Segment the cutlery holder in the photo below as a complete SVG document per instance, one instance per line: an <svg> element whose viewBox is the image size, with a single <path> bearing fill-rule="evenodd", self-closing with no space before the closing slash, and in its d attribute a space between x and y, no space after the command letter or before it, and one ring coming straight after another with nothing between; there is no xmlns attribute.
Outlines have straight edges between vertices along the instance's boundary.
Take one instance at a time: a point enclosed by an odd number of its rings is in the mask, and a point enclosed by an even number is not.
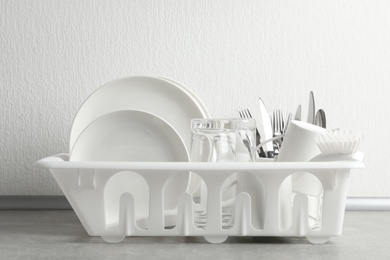
<svg viewBox="0 0 390 260"><path fill-rule="evenodd" d="M306 237L311 243L318 244L327 242L331 236L341 236L350 170L365 167L361 161L325 162L289 162L223 163L155 162L82 162L69 161L69 154L59 154L39 160L36 165L50 170L87 232L91 236L101 236L107 243L121 242L126 236L203 236L209 243L221 243L231 236L259 236ZM288 226L282 226L284 216L280 206L281 196L280 187L293 173L306 172L314 175L321 183L323 187L322 210L322 219L320 228L312 228L309 224L308 196L301 194L291 195L291 219L287 220ZM164 185L169 178L174 178L179 174L190 174L199 175L207 186L207 197L202 197L205 211L199 211L200 205L189 192L184 192L178 197L176 209L164 209ZM135 214L134 207L135 203L131 190L115 192L115 184L121 181L120 175L135 174L143 177L149 189L149 211L147 216L143 217ZM249 177L257 182L249 182L250 185L258 185L247 190L242 187L229 208L230 216L229 225L225 225L224 214L226 210L222 202L222 188L225 180L234 174ZM198 213L202 216L202 224L200 227Z"/></svg>

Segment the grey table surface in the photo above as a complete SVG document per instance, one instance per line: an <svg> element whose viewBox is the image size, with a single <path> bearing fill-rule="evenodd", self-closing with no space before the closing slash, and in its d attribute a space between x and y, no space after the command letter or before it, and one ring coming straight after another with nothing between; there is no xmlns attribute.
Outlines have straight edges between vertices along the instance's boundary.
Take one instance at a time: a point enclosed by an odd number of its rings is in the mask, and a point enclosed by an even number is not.
<svg viewBox="0 0 390 260"><path fill-rule="evenodd" d="M23 211L11 210L1 210L0 215L0 259L206 259L212 258L217 259L390 259L390 211L347 211L345 217L342 236L332 238L324 245L312 245L304 238L250 237L232 237L222 244L209 244L201 237L128 237L120 244L107 244L99 237L89 237L75 214L72 210L27 210Z"/></svg>

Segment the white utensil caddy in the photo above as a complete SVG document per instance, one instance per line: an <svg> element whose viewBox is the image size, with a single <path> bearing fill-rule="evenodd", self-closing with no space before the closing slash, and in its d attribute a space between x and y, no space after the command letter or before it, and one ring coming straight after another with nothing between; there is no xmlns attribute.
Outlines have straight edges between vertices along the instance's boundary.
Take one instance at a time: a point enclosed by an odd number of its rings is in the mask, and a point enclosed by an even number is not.
<svg viewBox="0 0 390 260"><path fill-rule="evenodd" d="M296 162L286 163L282 162L254 163L194 163L172 162L78 162L68 161L69 154L59 154L39 160L36 164L41 167L49 169L61 188L87 232L91 236L100 236L107 242L113 243L120 242L127 236L203 236L209 243L220 243L224 241L230 236L268 236L291 237L305 237L312 243L319 244L327 242L331 236L341 236L344 216L349 174L351 169L364 167L363 163L358 161L328 162ZM280 223L279 192L280 186L287 177L296 172L308 172L316 176L323 185L322 220L321 228L313 230L309 225L308 212L308 197L301 194L292 197L292 218L290 227L282 229ZM125 171L135 172L144 177L149 186L150 194L148 226L144 228L135 223L134 201L130 190L119 197L118 208L112 213L117 215L117 221L113 223L107 223L107 209L105 197L110 196L105 189L107 183L116 173ZM173 175L193 172L202 177L206 184L208 189L206 228L199 228L194 225L195 214L193 210L196 206L190 193L184 191L178 198L177 210L169 214L164 211L163 194L164 182ZM264 185L258 189L265 189L265 197L260 200L264 203L261 211L252 212L251 197L246 191L238 193L235 199L234 212L234 224L228 228L223 228L222 218L221 188L225 179L237 172L257 176ZM252 225L253 214L260 214L260 227ZM174 223L167 228L167 221Z"/></svg>

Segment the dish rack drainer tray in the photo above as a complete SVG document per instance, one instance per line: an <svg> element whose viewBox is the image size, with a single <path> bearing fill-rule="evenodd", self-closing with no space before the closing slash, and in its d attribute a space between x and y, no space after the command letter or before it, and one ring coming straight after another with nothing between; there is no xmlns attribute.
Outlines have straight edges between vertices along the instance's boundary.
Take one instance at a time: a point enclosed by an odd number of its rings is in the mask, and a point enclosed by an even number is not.
<svg viewBox="0 0 390 260"><path fill-rule="evenodd" d="M359 161L321 162L288 162L222 163L157 162L81 162L69 161L69 154L58 154L39 160L36 164L41 167L48 168L56 180L87 232L91 236L100 236L107 242L113 243L120 242L127 236L203 236L209 243L220 243L224 241L230 236L268 236L291 237L305 237L312 243L319 244L327 242L330 237L341 236L342 230L350 169L363 168L364 164ZM296 172L307 172L316 176L323 186L322 215L322 220L320 228L313 229L309 224L308 203L308 196L300 194L292 197L291 222L290 227L282 228L280 223L279 190L285 179ZM105 188L110 179L120 172L134 172L142 176L149 186L150 195L148 224L141 227L135 218L134 201L130 190L115 199L119 200L118 208L109 213L116 215L117 221L111 223L107 223L107 199L110 195ZM178 174L190 173L199 175L207 185L207 216L203 228L195 225L196 206L192 194L184 191L179 197L177 209L168 214L163 205L164 184L169 178ZM234 202L234 222L227 228L223 226L222 213L221 187L226 179L235 173L248 174L260 179L263 185L259 189L265 190L261 210L255 209L251 201L251 195L244 190L236 195ZM259 224L253 225L253 217L256 213L261 215Z"/></svg>

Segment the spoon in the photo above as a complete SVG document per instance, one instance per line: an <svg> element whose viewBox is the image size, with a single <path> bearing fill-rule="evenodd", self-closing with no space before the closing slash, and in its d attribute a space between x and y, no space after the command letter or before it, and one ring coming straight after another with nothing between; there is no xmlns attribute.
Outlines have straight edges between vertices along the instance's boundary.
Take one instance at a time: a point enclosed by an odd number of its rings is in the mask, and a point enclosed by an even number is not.
<svg viewBox="0 0 390 260"><path fill-rule="evenodd" d="M319 109L316 114L315 117L315 125L325 128L326 128L326 118L324 110L320 109Z"/></svg>

